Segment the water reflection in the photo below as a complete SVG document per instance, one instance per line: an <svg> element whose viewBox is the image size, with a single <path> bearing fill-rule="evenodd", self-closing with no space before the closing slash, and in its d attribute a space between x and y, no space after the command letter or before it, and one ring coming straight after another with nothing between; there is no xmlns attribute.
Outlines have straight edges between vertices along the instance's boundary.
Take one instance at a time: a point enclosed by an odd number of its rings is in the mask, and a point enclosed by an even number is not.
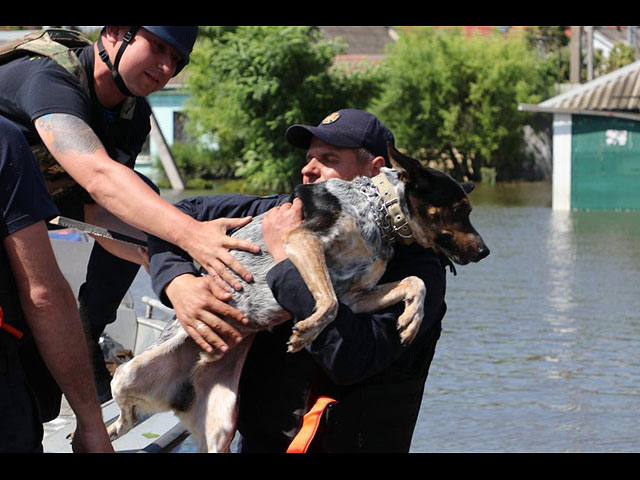
<svg viewBox="0 0 640 480"><path fill-rule="evenodd" d="M571 310L573 298L572 292L576 250L576 246L573 236L572 216L570 212L556 211L551 211L549 217L549 227L547 235L544 239L546 250L546 255L548 274L549 295L548 300L554 311L565 312Z"/></svg>
<svg viewBox="0 0 640 480"><path fill-rule="evenodd" d="M474 208L472 220L489 245L493 254L480 264L458 268L458 277L449 277L447 297L449 308L430 375L412 449L417 452L496 452L637 451L640 447L640 420L637 414L640 403L640 310L640 212L553 212L544 196L551 193L545 186L513 186L480 187L470 195Z"/></svg>

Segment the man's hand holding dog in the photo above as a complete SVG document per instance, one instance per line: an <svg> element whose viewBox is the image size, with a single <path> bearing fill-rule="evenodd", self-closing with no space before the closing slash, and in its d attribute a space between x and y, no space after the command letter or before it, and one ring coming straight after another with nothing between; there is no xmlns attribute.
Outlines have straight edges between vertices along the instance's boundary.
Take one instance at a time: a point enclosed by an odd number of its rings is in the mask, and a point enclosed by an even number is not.
<svg viewBox="0 0 640 480"><path fill-rule="evenodd" d="M288 257L284 250L283 243L285 235L301 225L303 221L302 202L297 198L291 203L286 203L271 209L263 216L262 231L265 244L275 263L277 263Z"/></svg>
<svg viewBox="0 0 640 480"><path fill-rule="evenodd" d="M212 279L222 288L228 285L237 290L242 290L242 285L234 275L237 274L248 282L253 281L253 275L229 251L234 249L243 250L254 253L260 253L260 248L253 243L243 239L228 236L226 231L244 226L251 221L253 217L238 218L220 218L205 222L195 222L195 228L189 230L189 239L194 246L205 247L207 249L193 251L186 249L190 256L195 260L210 274Z"/></svg>
<svg viewBox="0 0 640 480"><path fill-rule="evenodd" d="M228 286L218 278L205 276L199 277L189 274L184 274L175 278L165 287L165 291L172 304L180 324L191 337L203 350L212 353L216 350L224 353L242 340L242 335L224 319L233 319L242 323L248 323L243 313L227 304L231 297ZM291 203L286 203L270 210L264 215L262 227L265 245L277 264L287 257L283 247L283 240L286 234L299 226L302 222L302 203L298 198Z"/></svg>
<svg viewBox="0 0 640 480"><path fill-rule="evenodd" d="M231 299L231 294L217 286L210 277L199 277L189 274L184 274L175 278L166 286L165 291L173 305L177 318L182 326L196 343L205 351L212 353L217 350L224 353L231 347L237 345L242 339L241 334L223 319L230 318L243 323L248 322L242 313L228 305L225 301Z"/></svg>

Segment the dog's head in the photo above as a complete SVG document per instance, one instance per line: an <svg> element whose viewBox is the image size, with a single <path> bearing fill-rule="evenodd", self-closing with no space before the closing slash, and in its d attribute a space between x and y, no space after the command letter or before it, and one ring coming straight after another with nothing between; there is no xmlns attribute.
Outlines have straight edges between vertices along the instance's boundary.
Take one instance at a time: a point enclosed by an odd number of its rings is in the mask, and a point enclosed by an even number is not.
<svg viewBox="0 0 640 480"><path fill-rule="evenodd" d="M460 183L445 173L423 166L420 162L397 151L391 144L387 145L391 165L397 171L399 180L404 183L404 199L409 215L408 221L417 242L423 246L441 252L456 263L462 265L472 262L478 262L491 253L480 235L471 224L469 218L472 208L467 195L473 190L474 185L470 183Z"/></svg>

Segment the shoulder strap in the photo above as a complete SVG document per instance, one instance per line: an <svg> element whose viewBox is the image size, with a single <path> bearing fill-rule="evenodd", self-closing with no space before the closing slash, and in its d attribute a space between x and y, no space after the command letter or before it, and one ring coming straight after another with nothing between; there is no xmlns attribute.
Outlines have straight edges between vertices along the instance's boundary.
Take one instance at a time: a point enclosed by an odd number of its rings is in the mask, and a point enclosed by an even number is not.
<svg viewBox="0 0 640 480"><path fill-rule="evenodd" d="M87 46L93 43L77 31L62 29L46 29L26 35L20 39L5 44L0 47L0 64L6 63L20 56L32 54L45 56L55 61L71 74L78 79L87 94L89 90L86 72L78 59L73 49Z"/></svg>
<svg viewBox="0 0 640 480"><path fill-rule="evenodd" d="M321 395L317 400L309 412L304 416L302 426L300 430L289 446L286 453L306 453L317 432L320 422L325 411L328 406L336 402L336 400Z"/></svg>

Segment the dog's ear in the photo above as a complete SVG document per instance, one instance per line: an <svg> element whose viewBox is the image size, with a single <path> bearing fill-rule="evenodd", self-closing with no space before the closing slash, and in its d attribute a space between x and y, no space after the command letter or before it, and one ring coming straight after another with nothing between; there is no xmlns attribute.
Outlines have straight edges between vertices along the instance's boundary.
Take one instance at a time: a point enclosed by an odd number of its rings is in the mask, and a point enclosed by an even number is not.
<svg viewBox="0 0 640 480"><path fill-rule="evenodd" d="M399 152L392 144L388 142L387 147L388 154L391 165L398 173L398 176L401 181L406 182L413 180L417 180L421 175L424 175L424 169L420 163L420 162Z"/></svg>
<svg viewBox="0 0 640 480"><path fill-rule="evenodd" d="M462 183L460 184L463 189L467 195L468 194L470 193L474 190L475 184L468 182L464 183Z"/></svg>

